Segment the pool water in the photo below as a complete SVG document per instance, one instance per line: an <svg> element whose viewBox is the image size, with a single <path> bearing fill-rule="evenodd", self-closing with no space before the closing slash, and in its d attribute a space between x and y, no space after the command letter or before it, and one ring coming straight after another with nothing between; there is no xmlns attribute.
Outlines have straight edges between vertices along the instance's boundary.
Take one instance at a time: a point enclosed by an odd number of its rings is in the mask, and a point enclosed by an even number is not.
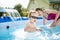
<svg viewBox="0 0 60 40"><path fill-rule="evenodd" d="M27 22L29 22L27 20L23 21L23 20L19 23L21 23L19 27L17 28L16 26L15 30L11 29L8 29L3 32L1 30L0 33L1 31L0 36L0 40L60 40L60 26L59 25L50 29L49 30L47 26L48 26L52 23L52 19L51 21L47 21L46 25L43 25L43 24L42 20L37 20L36 24L37 28L41 28L43 31L44 32L39 31L33 32L24 32L24 27L25 27ZM7 33L3 35L2 35L5 31ZM2 33L2 34L1 35L1 33Z"/></svg>

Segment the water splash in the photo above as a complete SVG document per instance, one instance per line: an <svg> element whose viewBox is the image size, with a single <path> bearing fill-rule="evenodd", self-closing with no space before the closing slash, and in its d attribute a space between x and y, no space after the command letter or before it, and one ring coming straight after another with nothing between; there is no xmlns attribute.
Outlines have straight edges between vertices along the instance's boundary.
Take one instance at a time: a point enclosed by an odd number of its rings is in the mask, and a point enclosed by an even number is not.
<svg viewBox="0 0 60 40"><path fill-rule="evenodd" d="M24 29L19 29L15 31L11 34L15 36L15 39L13 40L60 40L60 34L58 33L52 33L52 35L50 31L50 34L48 31L40 32L37 31L32 33L26 32L24 32Z"/></svg>

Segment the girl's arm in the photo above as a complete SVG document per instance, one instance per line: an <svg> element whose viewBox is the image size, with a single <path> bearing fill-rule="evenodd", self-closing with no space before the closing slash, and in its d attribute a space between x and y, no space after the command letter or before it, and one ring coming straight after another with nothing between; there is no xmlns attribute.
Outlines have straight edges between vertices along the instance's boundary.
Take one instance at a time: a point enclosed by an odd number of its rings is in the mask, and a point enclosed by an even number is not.
<svg viewBox="0 0 60 40"><path fill-rule="evenodd" d="M56 16L54 21L53 22L50 26L51 27L56 26L56 22L59 16L59 14L60 13L56 12Z"/></svg>
<svg viewBox="0 0 60 40"><path fill-rule="evenodd" d="M43 18L43 24L46 25L46 18L48 17L46 13L44 13Z"/></svg>
<svg viewBox="0 0 60 40"><path fill-rule="evenodd" d="M46 20L44 16L43 19L43 25L46 25Z"/></svg>
<svg viewBox="0 0 60 40"><path fill-rule="evenodd" d="M54 22L56 22L59 16L59 13L57 11L56 16Z"/></svg>

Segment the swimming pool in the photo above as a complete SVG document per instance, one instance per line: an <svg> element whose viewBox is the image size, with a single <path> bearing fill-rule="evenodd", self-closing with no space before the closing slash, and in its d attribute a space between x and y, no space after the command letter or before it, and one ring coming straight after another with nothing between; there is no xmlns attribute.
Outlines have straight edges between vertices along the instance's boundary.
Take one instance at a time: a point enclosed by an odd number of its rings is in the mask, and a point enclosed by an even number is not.
<svg viewBox="0 0 60 40"><path fill-rule="evenodd" d="M0 29L0 40L60 40L60 26L58 26L50 29L49 30L47 26L51 24L53 20L47 21L46 26L43 25L42 19L38 19L36 23L37 28L40 28L44 31L42 32L38 31L30 33L28 32L24 32L24 26L25 28L27 21L28 23L28 20L24 20L13 22L13 24L12 23L11 21L10 26L12 26L12 27L11 27L8 29ZM15 26L16 26L18 27L14 27L13 26L14 23ZM5 24L9 25L7 23L7 22ZM0 26L2 24L1 22ZM3 24L4 24L4 23L3 22Z"/></svg>

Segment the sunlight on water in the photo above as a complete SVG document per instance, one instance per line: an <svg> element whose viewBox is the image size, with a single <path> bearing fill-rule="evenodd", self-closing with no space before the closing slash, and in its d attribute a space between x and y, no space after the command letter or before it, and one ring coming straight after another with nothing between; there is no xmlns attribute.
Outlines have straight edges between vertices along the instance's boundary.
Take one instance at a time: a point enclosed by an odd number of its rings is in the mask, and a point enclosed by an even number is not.
<svg viewBox="0 0 60 40"><path fill-rule="evenodd" d="M51 32L49 33L45 31L43 32L38 31L34 32L29 33L31 32L24 32L24 29L19 29L15 31L11 34L15 36L14 40L60 40L60 34L53 33L53 35ZM50 36L49 37L49 35L50 35Z"/></svg>

